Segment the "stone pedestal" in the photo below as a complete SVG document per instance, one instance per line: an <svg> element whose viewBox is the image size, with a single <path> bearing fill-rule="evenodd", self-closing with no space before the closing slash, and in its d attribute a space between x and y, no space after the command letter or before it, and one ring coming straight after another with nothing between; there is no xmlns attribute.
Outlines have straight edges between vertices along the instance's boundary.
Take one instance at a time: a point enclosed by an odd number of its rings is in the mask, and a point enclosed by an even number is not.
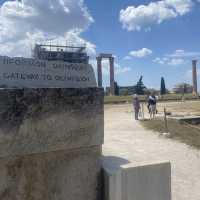
<svg viewBox="0 0 200 200"><path fill-rule="evenodd" d="M9 89L0 90L0 199L5 200L94 200L98 199L100 183L99 179L101 168L101 146L103 142L103 132L104 128L103 123L103 90L96 88L86 89L17 89L7 90Z"/></svg>
<svg viewBox="0 0 200 200"><path fill-rule="evenodd" d="M146 164L138 166L130 164L119 167L113 166L112 165L108 166L104 166L105 182L105 195L104 199L107 200L171 200L171 167L170 163L160 162L162 163Z"/></svg>

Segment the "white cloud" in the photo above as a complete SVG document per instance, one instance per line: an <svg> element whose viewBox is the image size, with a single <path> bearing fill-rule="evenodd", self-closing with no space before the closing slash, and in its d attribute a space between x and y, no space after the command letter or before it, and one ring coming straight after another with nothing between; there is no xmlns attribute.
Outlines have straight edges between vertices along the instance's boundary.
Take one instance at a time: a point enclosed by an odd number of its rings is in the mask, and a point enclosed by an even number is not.
<svg viewBox="0 0 200 200"><path fill-rule="evenodd" d="M164 58L163 58L158 57L154 59L153 62L160 64L163 64L161 65L165 64L165 62Z"/></svg>
<svg viewBox="0 0 200 200"><path fill-rule="evenodd" d="M158 57L154 59L153 62L163 65L177 66L180 65L184 64L186 61L184 59L180 58L172 58L164 57L162 58Z"/></svg>
<svg viewBox="0 0 200 200"><path fill-rule="evenodd" d="M192 58L190 59L195 58L199 58L200 56L200 52L191 52L183 50L177 50L171 54L166 55L167 57L176 58Z"/></svg>
<svg viewBox="0 0 200 200"><path fill-rule="evenodd" d="M68 42L73 42L73 44L87 44L89 53L94 54L95 50L95 45L91 44L90 42L86 41L80 37L81 32L88 28L88 27L93 21L93 20L84 4L84 0L44 0L23 0L22 3L15 1L8 0L1 5L0 10L0 46L1 44L0 53L1 55L18 56L30 56L31 52L31 46L38 42L44 42L50 39L54 42L61 42L65 44Z"/></svg>
<svg viewBox="0 0 200 200"><path fill-rule="evenodd" d="M169 65L174 66L186 64L188 62L194 59L199 59L200 57L200 52L196 51L198 52L193 52L187 51L180 49L176 50L173 53L164 55L163 57L158 57L153 60L153 62L163 65Z"/></svg>
<svg viewBox="0 0 200 200"><path fill-rule="evenodd" d="M174 58L170 60L168 60L170 61L166 64L174 66L181 65L185 63L185 60L180 58Z"/></svg>
<svg viewBox="0 0 200 200"><path fill-rule="evenodd" d="M145 30L149 30L152 25L155 24L160 24L164 21L178 17L186 14L192 10L193 4L192 0L159 0L161 1L152 2L147 5L141 5L137 7L133 6L130 6L125 9L120 10L120 22L122 23L123 27L129 31L140 31L143 27Z"/></svg>
<svg viewBox="0 0 200 200"><path fill-rule="evenodd" d="M131 60L133 58L130 56L126 56L122 59L127 60Z"/></svg>
<svg viewBox="0 0 200 200"><path fill-rule="evenodd" d="M141 58L151 55L153 53L152 50L151 50L147 48L143 48L141 49L136 51L132 51L128 54L131 56Z"/></svg>

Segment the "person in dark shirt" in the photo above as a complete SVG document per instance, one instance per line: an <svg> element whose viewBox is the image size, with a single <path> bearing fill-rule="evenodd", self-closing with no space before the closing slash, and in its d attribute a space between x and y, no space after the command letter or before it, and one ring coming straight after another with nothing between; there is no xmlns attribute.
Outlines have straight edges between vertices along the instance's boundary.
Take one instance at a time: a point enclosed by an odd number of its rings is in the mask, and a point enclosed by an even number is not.
<svg viewBox="0 0 200 200"><path fill-rule="evenodd" d="M149 96L148 101L148 108L150 115L150 119L154 119L155 117L155 116L157 109L156 108L157 100L154 94L153 94Z"/></svg>

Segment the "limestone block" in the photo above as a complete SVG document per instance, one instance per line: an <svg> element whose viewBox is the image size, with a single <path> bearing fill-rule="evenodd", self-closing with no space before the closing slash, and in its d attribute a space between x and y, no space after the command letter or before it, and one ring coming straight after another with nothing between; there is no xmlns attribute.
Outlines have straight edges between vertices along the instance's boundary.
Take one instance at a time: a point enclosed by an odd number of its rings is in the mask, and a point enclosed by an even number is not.
<svg viewBox="0 0 200 200"><path fill-rule="evenodd" d="M91 147L82 149L70 151L60 151L52 152L21 156L13 156L5 158L0 158L0 199L3 200L97 200L99 191L99 178L101 167L100 159L101 153L101 147Z"/></svg>
<svg viewBox="0 0 200 200"><path fill-rule="evenodd" d="M23 155L35 153L47 152L73 149L101 145L103 142L104 122L103 113L103 90L98 88L72 89L53 89L6 89L0 90L0 157L3 157L15 155Z"/></svg>
<svg viewBox="0 0 200 200"><path fill-rule="evenodd" d="M171 200L171 168L170 163L155 163L153 164L147 164L139 166L134 166L130 164L122 166L118 168L112 167L106 168L104 169L105 173L105 200Z"/></svg>

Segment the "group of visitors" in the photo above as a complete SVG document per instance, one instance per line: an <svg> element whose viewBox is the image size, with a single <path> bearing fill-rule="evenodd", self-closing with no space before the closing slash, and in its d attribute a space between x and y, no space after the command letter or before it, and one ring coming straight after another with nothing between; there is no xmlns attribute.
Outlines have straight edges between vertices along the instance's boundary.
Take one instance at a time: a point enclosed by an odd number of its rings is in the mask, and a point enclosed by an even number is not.
<svg viewBox="0 0 200 200"><path fill-rule="evenodd" d="M157 112L156 103L157 105L157 99L155 95L153 94L151 94L148 98L147 103L147 107L150 115L150 119L154 119ZM140 101L137 95L135 94L133 97L133 105L135 113L135 120L139 120L139 114L141 111L141 106Z"/></svg>

